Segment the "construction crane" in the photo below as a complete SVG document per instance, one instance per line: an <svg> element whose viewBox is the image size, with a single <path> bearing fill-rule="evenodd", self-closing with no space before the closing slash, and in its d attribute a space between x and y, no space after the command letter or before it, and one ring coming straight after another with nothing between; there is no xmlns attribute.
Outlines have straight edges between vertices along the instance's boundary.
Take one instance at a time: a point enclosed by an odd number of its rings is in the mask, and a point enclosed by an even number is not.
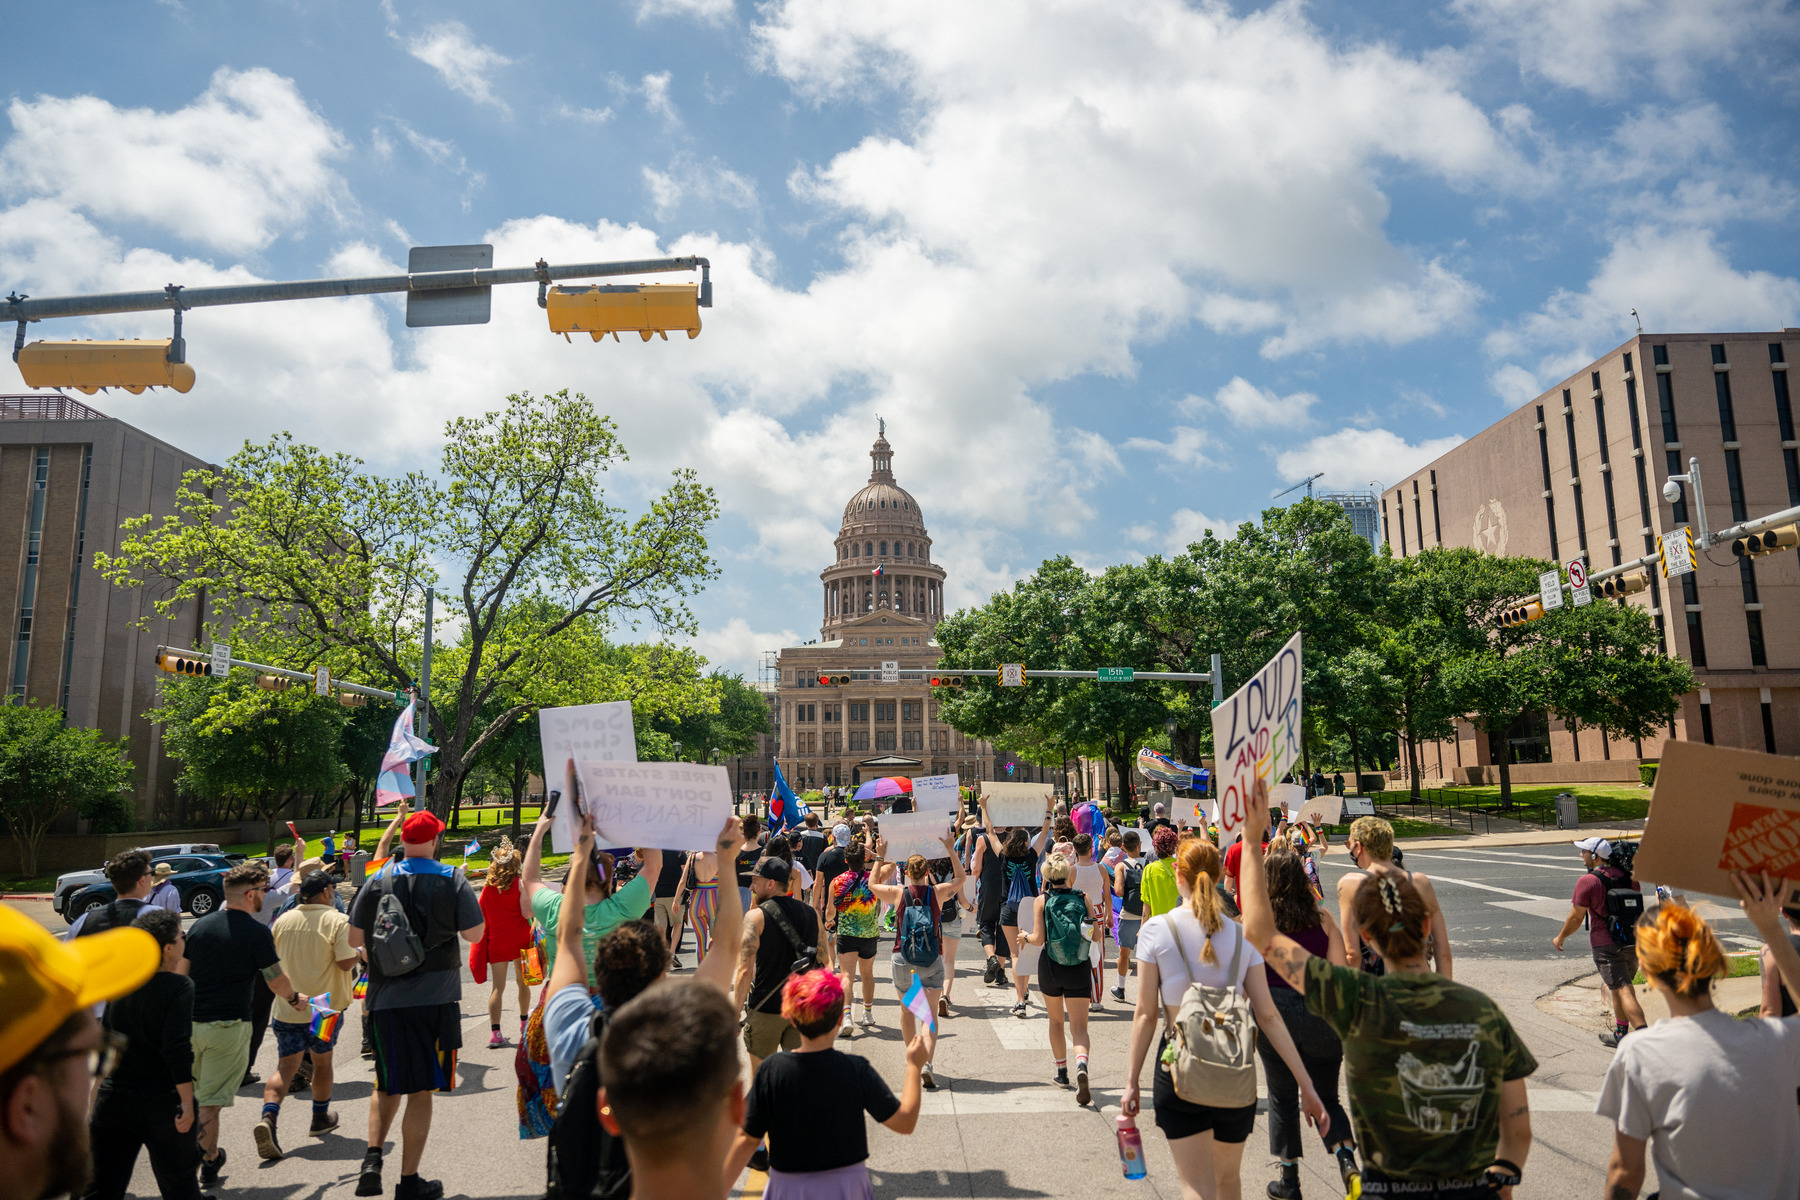
<svg viewBox="0 0 1800 1200"><path fill-rule="evenodd" d="M1324 471L1314 474L1299 482L1273 494L1270 499L1278 498L1303 486L1306 488L1308 497L1312 497L1312 485L1315 480L1323 477Z"/></svg>

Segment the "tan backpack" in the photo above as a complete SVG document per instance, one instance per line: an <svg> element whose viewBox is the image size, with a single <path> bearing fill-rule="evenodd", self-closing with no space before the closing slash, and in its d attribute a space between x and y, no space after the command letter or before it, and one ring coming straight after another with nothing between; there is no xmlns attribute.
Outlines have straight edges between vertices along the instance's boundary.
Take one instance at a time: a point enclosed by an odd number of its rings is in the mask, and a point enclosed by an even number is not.
<svg viewBox="0 0 1800 1200"><path fill-rule="evenodd" d="M1234 922L1227 922L1237 935L1227 977L1233 982L1223 988L1190 982L1168 1031L1168 1046L1164 1053L1177 1096L1190 1103L1218 1108L1241 1108L1257 1101L1255 1060L1256 1028L1253 1011L1237 980L1245 939L1242 929ZM1166 921L1185 968L1190 963L1173 919Z"/></svg>

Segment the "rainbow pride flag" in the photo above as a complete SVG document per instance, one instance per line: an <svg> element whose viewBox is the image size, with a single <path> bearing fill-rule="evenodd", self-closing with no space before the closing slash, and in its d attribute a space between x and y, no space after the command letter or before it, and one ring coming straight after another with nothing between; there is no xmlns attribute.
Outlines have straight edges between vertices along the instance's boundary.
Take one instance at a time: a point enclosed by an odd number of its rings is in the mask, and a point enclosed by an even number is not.
<svg viewBox="0 0 1800 1200"><path fill-rule="evenodd" d="M368 986L368 979L367 972L365 971L358 975L352 990L352 999L359 1001L367 998Z"/></svg>
<svg viewBox="0 0 1800 1200"><path fill-rule="evenodd" d="M316 1040L331 1043L343 1019L343 1013L332 1010L330 1006L330 998L328 994L311 998L312 1017L309 1028L310 1036Z"/></svg>

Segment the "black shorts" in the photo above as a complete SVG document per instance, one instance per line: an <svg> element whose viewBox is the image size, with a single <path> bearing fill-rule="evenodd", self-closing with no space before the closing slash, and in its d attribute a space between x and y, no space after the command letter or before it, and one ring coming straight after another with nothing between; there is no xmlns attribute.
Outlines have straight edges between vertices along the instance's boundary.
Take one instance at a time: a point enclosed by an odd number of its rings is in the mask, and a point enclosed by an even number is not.
<svg viewBox="0 0 1800 1200"><path fill-rule="evenodd" d="M1193 1104L1182 1099L1176 1094L1172 1078L1159 1060L1166 1037L1159 1039L1153 1082L1154 1121L1167 1139L1173 1141L1210 1131L1218 1143L1241 1144L1247 1141L1254 1127L1257 1110L1255 1103L1239 1108L1218 1108Z"/></svg>
<svg viewBox="0 0 1800 1200"><path fill-rule="evenodd" d="M1090 967L1086 962L1075 967L1055 962L1046 951L1039 957L1037 981L1041 994L1047 997L1061 997L1090 999L1092 983Z"/></svg>
<svg viewBox="0 0 1800 1200"><path fill-rule="evenodd" d="M999 918L999 924L1003 927L1018 928L1019 904L1008 902L1001 907Z"/></svg>
<svg viewBox="0 0 1800 1200"><path fill-rule="evenodd" d="M1638 969L1637 955L1635 945L1614 943L1609 945L1591 947L1592 956L1606 989L1615 990L1631 986Z"/></svg>
<svg viewBox="0 0 1800 1200"><path fill-rule="evenodd" d="M839 957L858 957L862 959L872 959L877 955L879 937L854 937L840 934L837 940L837 950Z"/></svg>
<svg viewBox="0 0 1800 1200"><path fill-rule="evenodd" d="M403 1095L431 1091L449 1091L454 1085L456 1055L461 1046L461 1020L459 1003L376 1010L370 1013L371 1035L375 1047L376 1089L388 1095Z"/></svg>

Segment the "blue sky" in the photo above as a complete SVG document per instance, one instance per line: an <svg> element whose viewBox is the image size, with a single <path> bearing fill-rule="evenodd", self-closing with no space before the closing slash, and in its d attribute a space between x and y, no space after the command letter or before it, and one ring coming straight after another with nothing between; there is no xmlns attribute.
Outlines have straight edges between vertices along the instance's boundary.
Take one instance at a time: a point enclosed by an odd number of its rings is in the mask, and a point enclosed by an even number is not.
<svg viewBox="0 0 1800 1200"><path fill-rule="evenodd" d="M920 501L955 605L975 603L1057 552L1094 566L1169 550L1258 513L1275 490L1316 470L1344 488L1401 477L1631 333L1634 306L1649 332L1799 325L1800 10L1776 0L1454 0L1450 3L1183 4L1171 0L872 4L798 0L595 0L578 6L167 0L161 3L34 6L10 14L7 123L0 126L0 287L38 295L400 270L409 245L492 241L500 265L698 252L712 257L717 300L698 341L568 345L548 334L528 288L499 289L489 326L410 332L391 297L193 313L185 331L201 383L186 396L107 394L96 406L215 460L281 429L396 472L434 461L444 421L519 390L581 389L618 420L632 459L613 485L630 504L688 465L720 493L725 512L714 538L724 575L696 604L708 656L747 671L760 651L817 635L818 583L846 498L865 478L877 411L888 420L898 478ZM33 336L166 336L166 317L37 326Z"/></svg>

